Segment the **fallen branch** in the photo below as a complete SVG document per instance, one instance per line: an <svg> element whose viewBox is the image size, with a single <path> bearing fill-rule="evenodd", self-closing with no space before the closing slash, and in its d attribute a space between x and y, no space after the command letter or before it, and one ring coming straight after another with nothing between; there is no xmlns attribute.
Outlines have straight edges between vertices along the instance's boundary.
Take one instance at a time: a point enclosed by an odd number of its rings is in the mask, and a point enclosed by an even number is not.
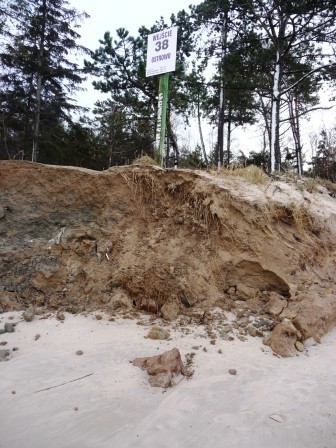
<svg viewBox="0 0 336 448"><path fill-rule="evenodd" d="M93 375L93 372L82 377L71 380L55 386L53 386L43 389L33 392L36 393L49 390L55 388L60 387L67 384L83 379L92 375Z"/></svg>

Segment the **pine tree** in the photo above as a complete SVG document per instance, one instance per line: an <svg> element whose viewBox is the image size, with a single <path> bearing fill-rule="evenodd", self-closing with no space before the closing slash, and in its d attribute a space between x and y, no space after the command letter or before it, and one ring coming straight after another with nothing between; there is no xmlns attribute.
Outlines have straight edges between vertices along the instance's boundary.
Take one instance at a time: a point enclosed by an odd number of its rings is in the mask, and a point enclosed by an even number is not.
<svg viewBox="0 0 336 448"><path fill-rule="evenodd" d="M17 19L11 19L12 25L6 44L2 50L0 58L2 67L0 81L2 87L0 97L4 125L3 142L7 142L7 155L12 157L19 151L24 152L25 157L31 157L33 161L40 161L52 163L59 160L56 148L64 149L63 134L65 124L72 122L71 113L76 107L71 97L78 88L83 79L80 67L70 60L70 53L89 51L76 43L80 36L76 30L80 21L88 16L70 7L67 0L9 0L6 11Z"/></svg>
<svg viewBox="0 0 336 448"><path fill-rule="evenodd" d="M106 119L111 127L123 126L118 130L110 128L110 133L124 136L121 150L130 153L130 148L137 148L134 157L143 153L153 156L153 147L155 131L158 87L159 77L146 77L147 35L169 27L162 19L150 28L140 27L138 37L131 36L127 30L120 28L116 30L116 38L114 39L110 32L106 32L99 48L93 53L91 61L85 61L86 71L98 78L93 84L95 88L105 93L110 93L111 98L104 102L99 104L101 125L106 125ZM168 139L178 153L176 136L171 121L172 114L179 114L187 118L188 102L188 97L185 84L185 56L189 50L190 46L185 39L180 38L177 53L177 63L176 70L169 80L169 113L167 119L167 125ZM184 13L180 13L172 18L173 25L182 24L180 34L187 34L188 30L182 26L187 23ZM112 110L118 110L118 114L123 114L124 120L114 120L114 114L110 115Z"/></svg>
<svg viewBox="0 0 336 448"><path fill-rule="evenodd" d="M321 131L316 150L316 154L312 161L313 169L313 175L319 177L329 180L336 183L336 128L330 130L324 129Z"/></svg>
<svg viewBox="0 0 336 448"><path fill-rule="evenodd" d="M273 67L271 127L271 149L270 166L271 171L279 170L281 166L280 133L280 113L282 101L286 93L290 92L299 84L315 72L320 71L327 72L335 68L335 63L327 61L323 54L321 44L335 43L335 31L336 5L332 2L321 0L314 1L306 0L293 1L289 0L240 0L246 9L246 18L260 30L261 36L269 50L273 52ZM305 73L292 85L285 82L286 61L289 56L301 59L307 59L313 63L313 69ZM306 45L310 44L310 53L305 55Z"/></svg>
<svg viewBox="0 0 336 448"><path fill-rule="evenodd" d="M232 103L237 95L233 94L229 102L228 78L229 76L228 63L235 53L235 46L246 49L237 61L244 72L250 73L251 87L247 86L245 80L240 78L240 70L232 80L239 94L245 89L253 90L254 101L259 101L259 108L265 120L266 132L270 141L270 170L280 169L281 163L280 136L280 125L283 120L283 110L290 108L293 133L297 137L299 128L297 119L293 121L293 110L297 110L300 115L300 107L293 108L287 98L301 97L301 104L309 105L308 90L314 87L314 95L319 88L315 81L317 72L322 75L324 81L334 79L336 65L333 59L329 60L327 53L331 44L336 43L335 30L336 7L334 2L302 0L298 1L286 0L206 0L193 9L198 27L195 33L201 33L206 54L210 63L217 56L217 69L214 79L219 85L216 95L218 108L217 117L219 162L223 160L223 125L225 121L230 122ZM300 76L292 77L293 60L299 69ZM300 141L296 139L297 158L300 158ZM253 102L249 113L253 113ZM205 35L208 39L204 43Z"/></svg>

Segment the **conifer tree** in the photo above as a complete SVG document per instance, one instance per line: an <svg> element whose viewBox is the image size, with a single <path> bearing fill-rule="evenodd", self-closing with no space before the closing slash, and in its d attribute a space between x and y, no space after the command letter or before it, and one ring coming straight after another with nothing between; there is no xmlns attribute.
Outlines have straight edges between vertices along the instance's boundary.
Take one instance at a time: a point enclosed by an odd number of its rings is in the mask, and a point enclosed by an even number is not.
<svg viewBox="0 0 336 448"><path fill-rule="evenodd" d="M64 150L63 133L67 123L72 123L71 113L76 107L72 97L83 79L79 65L71 61L70 54L76 52L85 52L89 51L77 43L80 36L76 30L81 20L88 16L70 7L69 2L65 0L8 0L6 5L7 21L11 23L9 32L0 54L1 67L0 82L1 87L0 102L3 121L1 151L4 155L4 142L6 142L6 155L12 157L19 152L35 161L45 161L57 163L60 159L60 151Z"/></svg>
<svg viewBox="0 0 336 448"><path fill-rule="evenodd" d="M270 166L270 172L281 169L280 131L280 111L284 96L307 78L316 72L323 72L326 77L334 70L336 65L334 61L330 61L323 52L322 44L331 44L336 42L335 33L336 6L334 2L323 0L312 1L308 0L280 0L240 0L246 9L246 19L260 30L261 36L269 50L273 52L272 89ZM288 57L295 58L303 62L307 60L311 62L312 69L302 74L302 76L292 84L286 83L286 66ZM305 53L308 43L310 47L309 54Z"/></svg>

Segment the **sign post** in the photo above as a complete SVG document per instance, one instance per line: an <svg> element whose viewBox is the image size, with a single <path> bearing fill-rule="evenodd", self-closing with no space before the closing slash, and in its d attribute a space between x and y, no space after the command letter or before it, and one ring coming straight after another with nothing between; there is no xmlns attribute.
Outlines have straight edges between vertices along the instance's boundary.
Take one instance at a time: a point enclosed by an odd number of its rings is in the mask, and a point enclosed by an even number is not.
<svg viewBox="0 0 336 448"><path fill-rule="evenodd" d="M177 27L172 27L148 36L147 58L146 71L146 76L160 75L159 84L159 91L157 117L155 148L155 159L161 167L163 165L163 157L164 143L166 131L166 121L168 97L168 90L169 72L174 71L176 66Z"/></svg>
<svg viewBox="0 0 336 448"><path fill-rule="evenodd" d="M164 73L166 74L160 75L159 83L159 95L158 102L157 121L156 128L155 151L155 159L162 168L163 164L163 160L164 144L166 129L167 104L168 102L168 93L169 73Z"/></svg>

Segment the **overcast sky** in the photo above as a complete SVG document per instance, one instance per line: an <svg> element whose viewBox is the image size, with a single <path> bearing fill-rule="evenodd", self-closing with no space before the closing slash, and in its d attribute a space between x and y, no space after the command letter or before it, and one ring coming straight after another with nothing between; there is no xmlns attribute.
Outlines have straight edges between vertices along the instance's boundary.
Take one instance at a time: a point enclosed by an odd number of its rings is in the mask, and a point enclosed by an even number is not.
<svg viewBox="0 0 336 448"><path fill-rule="evenodd" d="M200 4L200 0L137 0L100 0L68 0L70 4L80 11L86 11L90 16L83 24L79 32L82 36L82 43L92 49L98 48L98 40L102 38L105 31L109 31L113 32L118 28L124 27L135 34L139 28L143 25L150 27L158 20L163 16L168 24L171 13L175 14L182 9L188 10L190 4Z"/></svg>

